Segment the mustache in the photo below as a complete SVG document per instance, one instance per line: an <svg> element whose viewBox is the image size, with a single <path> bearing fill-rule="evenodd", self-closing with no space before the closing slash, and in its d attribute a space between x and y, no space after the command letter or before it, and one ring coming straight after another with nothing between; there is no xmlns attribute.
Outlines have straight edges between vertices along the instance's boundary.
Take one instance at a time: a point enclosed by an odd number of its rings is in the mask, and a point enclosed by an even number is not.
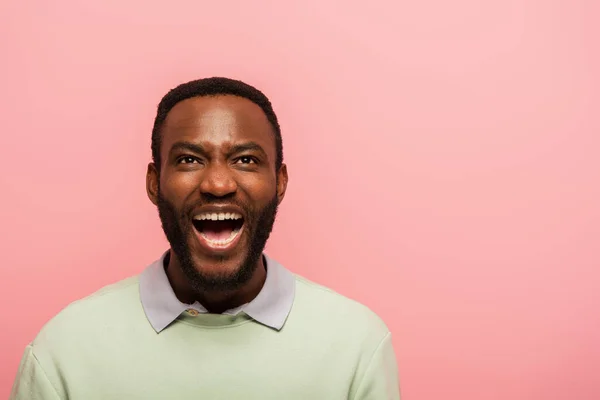
<svg viewBox="0 0 600 400"><path fill-rule="evenodd" d="M232 206L237 207L243 210L247 217L251 216L253 209L248 204L232 198L227 200L219 198L209 199L201 199L193 203L186 206L183 210L182 214L190 218L194 217L195 210L203 206L208 206L212 205L219 206Z"/></svg>

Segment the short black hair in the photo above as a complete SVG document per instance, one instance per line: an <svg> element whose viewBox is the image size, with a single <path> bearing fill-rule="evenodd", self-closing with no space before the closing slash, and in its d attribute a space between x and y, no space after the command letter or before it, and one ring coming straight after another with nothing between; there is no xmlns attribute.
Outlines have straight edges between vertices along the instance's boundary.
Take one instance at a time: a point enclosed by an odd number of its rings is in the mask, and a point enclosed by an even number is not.
<svg viewBox="0 0 600 400"><path fill-rule="evenodd" d="M283 148L280 127L278 120L270 101L260 90L248 84L241 81L223 77L213 77L195 80L181 84L168 92L160 101L154 123L151 142L152 158L156 167L160 172L160 166L161 128L169 112L175 105L184 100L195 97L226 95L232 95L248 99L259 106L265 114L273 129L275 135L276 157L276 171L279 170L283 162Z"/></svg>

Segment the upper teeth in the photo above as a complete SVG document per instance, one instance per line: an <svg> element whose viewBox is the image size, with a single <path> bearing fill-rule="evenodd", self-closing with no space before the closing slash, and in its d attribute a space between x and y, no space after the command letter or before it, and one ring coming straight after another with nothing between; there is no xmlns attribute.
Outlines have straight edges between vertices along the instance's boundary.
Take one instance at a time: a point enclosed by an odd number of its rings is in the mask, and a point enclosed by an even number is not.
<svg viewBox="0 0 600 400"><path fill-rule="evenodd" d="M195 220L237 220L242 218L241 214L235 213L227 213L219 212L221 213L216 213L212 212L214 213L205 213L199 214L195 216L194 217Z"/></svg>

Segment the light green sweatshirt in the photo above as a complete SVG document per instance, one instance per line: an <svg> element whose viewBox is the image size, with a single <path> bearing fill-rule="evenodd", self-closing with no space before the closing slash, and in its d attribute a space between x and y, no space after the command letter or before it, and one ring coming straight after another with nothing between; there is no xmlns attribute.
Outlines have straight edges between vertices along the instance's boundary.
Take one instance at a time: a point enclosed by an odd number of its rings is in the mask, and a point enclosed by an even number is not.
<svg viewBox="0 0 600 400"><path fill-rule="evenodd" d="M278 331L259 324L243 312L235 316L210 314L192 316L184 312L164 331L157 333L150 325L141 306L138 277L130 278L109 286L90 296L71 304L50 321L26 349L10 396L10 400L67 399L75 400L226 399L330 400L355 399L391 400L400 398L397 368L390 333L384 323L367 307L296 275L296 293L292 309L282 329Z"/></svg>

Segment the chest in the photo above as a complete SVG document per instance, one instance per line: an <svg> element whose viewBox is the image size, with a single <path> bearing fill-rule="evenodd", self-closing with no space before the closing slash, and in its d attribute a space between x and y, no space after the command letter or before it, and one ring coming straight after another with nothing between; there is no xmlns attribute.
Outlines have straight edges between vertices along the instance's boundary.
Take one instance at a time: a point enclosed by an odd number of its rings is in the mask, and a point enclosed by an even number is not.
<svg viewBox="0 0 600 400"><path fill-rule="evenodd" d="M69 399L171 399L274 399L347 399L353 379L355 358L351 349L339 347L333 338L293 337L271 334L267 331L248 331L246 335L232 335L228 331L214 331L186 335L162 334L132 343L116 343L109 349L92 349L82 350L82 363L77 371L70 371L78 378L66 380L86 383L69 389ZM109 366L104 356L107 352L113 354Z"/></svg>

